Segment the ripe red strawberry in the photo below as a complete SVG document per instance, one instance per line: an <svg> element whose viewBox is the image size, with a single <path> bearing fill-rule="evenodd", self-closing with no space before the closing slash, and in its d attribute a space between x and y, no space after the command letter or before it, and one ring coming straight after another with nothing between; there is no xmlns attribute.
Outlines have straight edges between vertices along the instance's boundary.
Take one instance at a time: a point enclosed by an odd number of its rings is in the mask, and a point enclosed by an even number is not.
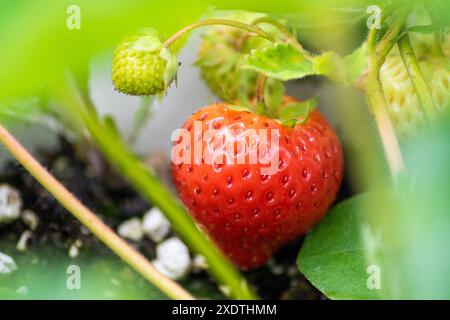
<svg viewBox="0 0 450 320"><path fill-rule="evenodd" d="M208 164L203 155L196 164L191 154L191 164L183 163L173 164L173 176L179 196L196 221L221 248L226 255L238 266L245 269L257 267L265 263L280 246L306 232L325 215L335 198L343 176L343 157L339 139L334 131L319 111L312 111L307 121L292 128L283 126L276 120L248 112L238 111L226 104L214 104L201 109L190 117L183 127L190 133L177 140L174 151L180 155L195 148L194 141L199 141L203 151L208 146L198 133L201 126L203 134L208 128L217 129L219 134L230 140L249 129L279 129L278 147L269 139L269 149L272 155L279 149L279 159L276 165L277 169L273 175L261 175L261 168L269 166L260 162L249 164L248 158L245 164L228 163L222 164ZM232 157L244 150L248 157L248 149L235 146ZM193 121L199 121L196 126ZM190 139L190 146L186 141Z"/></svg>

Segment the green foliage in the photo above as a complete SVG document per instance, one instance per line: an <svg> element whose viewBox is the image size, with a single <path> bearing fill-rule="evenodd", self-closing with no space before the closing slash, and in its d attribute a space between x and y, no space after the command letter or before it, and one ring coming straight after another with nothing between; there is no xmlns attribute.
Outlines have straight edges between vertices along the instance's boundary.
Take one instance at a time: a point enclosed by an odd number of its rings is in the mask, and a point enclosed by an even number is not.
<svg viewBox="0 0 450 320"><path fill-rule="evenodd" d="M298 257L298 265L300 270L311 283L328 297L332 299L377 299L377 290L371 290L367 288L367 281L368 275L366 271L368 267L362 228L366 216L365 208L368 195L359 195L343 202L332 209L324 219L313 230L307 237Z"/></svg>
<svg viewBox="0 0 450 320"><path fill-rule="evenodd" d="M299 269L316 287L329 297L335 299L450 299L450 258L448 251L450 223L448 190L450 189L450 170L448 164L450 160L450 122L445 119L445 123L406 145L405 153L409 170L402 175L394 186L387 184L380 191L354 197L336 206L313 230L306 239L298 257ZM370 276L367 268L373 265L380 269L380 290L368 290L366 284Z"/></svg>
<svg viewBox="0 0 450 320"><path fill-rule="evenodd" d="M307 1L283 0L275 2L267 0L231 1L197 0L193 2L182 2L174 0L158 1L126 0L118 1L98 0L60 1L46 0L36 1L18 0L16 1L1 1L0 6L0 40L2 47L0 54L0 84L0 97L28 94L38 88L46 87L59 79L60 74L68 68L77 69L82 68L92 56L100 52L114 48L115 44L125 36L143 27L151 27L159 30L166 37L188 24L198 19L211 6L223 9L239 9L264 12L296 12L303 9L312 12L320 6L325 6L329 3L334 5L334 1L312 6ZM66 9L73 4L78 5L81 13L80 28L71 30L65 24L70 15ZM345 4L355 3L359 1L353 0Z"/></svg>
<svg viewBox="0 0 450 320"><path fill-rule="evenodd" d="M0 251L9 255L15 260L18 268L10 274L0 275L1 286L0 291L0 299L154 299L167 299L167 297L135 272L117 257L107 252L99 253L92 250L86 251L81 251L79 256L73 259L68 256L67 251L55 246L43 245L37 248L31 248L23 253L15 250L15 243L4 240L0 246ZM68 289L67 284L68 279L73 273L67 271L70 265L78 266L80 271L80 289ZM20 294L15 291L21 287L26 287L27 294Z"/></svg>
<svg viewBox="0 0 450 320"><path fill-rule="evenodd" d="M301 124L307 121L311 112L315 109L318 103L318 98L314 96L314 98L307 100L299 102L293 102L289 103L279 110L278 118L284 125L288 126L293 127L298 124Z"/></svg>
<svg viewBox="0 0 450 320"><path fill-rule="evenodd" d="M346 84L353 84L353 85L357 84L358 80L361 76L368 66L368 60L367 47L365 43L358 48L352 53L344 57L343 57L342 61L344 70L344 77L345 77L342 81Z"/></svg>
<svg viewBox="0 0 450 320"><path fill-rule="evenodd" d="M450 257L449 253L450 233L450 199L448 195L450 188L450 150L449 146L450 136L450 116L442 113L445 124L434 129L418 138L414 138L405 145L405 157L408 169L399 179L397 186L392 193L394 197L385 196L378 198L378 204L374 203L371 213L371 225L374 232L382 232L382 246L375 256L383 272L382 285L385 289L384 299L450 299Z"/></svg>
<svg viewBox="0 0 450 320"><path fill-rule="evenodd" d="M367 50L365 44L349 55L342 58L334 52L329 51L317 56L310 56L307 52L302 52L290 44L278 44L262 49L254 50L247 58L244 68L251 69L263 73L268 76L285 81L289 80L298 79L313 75L323 75L333 80L346 85L355 84L367 66Z"/></svg>
<svg viewBox="0 0 450 320"><path fill-rule="evenodd" d="M45 119L44 114L49 112L50 109L41 98L37 97L33 97L26 99L6 99L0 100L0 122L5 122L14 123L18 122L41 123L45 122L49 119Z"/></svg>
<svg viewBox="0 0 450 320"><path fill-rule="evenodd" d="M244 68L248 68L265 74L270 77L285 81L295 79L299 79L309 75L317 74L317 70L315 70L313 62L291 44L282 44L278 43L270 47L262 49L254 50L252 52L247 58Z"/></svg>
<svg viewBox="0 0 450 320"><path fill-rule="evenodd" d="M18 0L11 4L2 0L0 7L0 12L6 13L5 18L0 20L0 40L3 45L0 54L0 81L3 85L0 89L0 97L24 94L28 94L37 88L41 88L56 84L62 72L68 68L79 69L86 65L89 59L97 53L114 48L116 43L125 36L143 27L153 27L161 31L163 35L167 37L183 26L199 18L208 5L208 1L198 1L198 6L190 3L171 0L165 1L143 1L139 0L113 1L101 0L97 1L79 0L75 4L79 6L81 15L80 29L67 29L66 22L69 16L66 9L74 2L66 1L51 1L47 0L31 2L24 0ZM173 8L182 13L175 18Z"/></svg>

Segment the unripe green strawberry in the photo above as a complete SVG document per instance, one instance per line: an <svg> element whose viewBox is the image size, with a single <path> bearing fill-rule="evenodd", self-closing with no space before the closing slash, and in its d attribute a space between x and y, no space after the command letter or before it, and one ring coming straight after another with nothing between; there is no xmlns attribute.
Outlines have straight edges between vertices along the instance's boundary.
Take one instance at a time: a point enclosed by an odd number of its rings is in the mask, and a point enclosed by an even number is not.
<svg viewBox="0 0 450 320"><path fill-rule="evenodd" d="M112 78L114 85L120 92L132 95L154 95L163 93L172 82L176 76L178 65L178 59L164 46L154 30L145 30L144 32L130 37L121 42L118 46L114 54L112 70Z"/></svg>
<svg viewBox="0 0 450 320"><path fill-rule="evenodd" d="M389 112L397 132L402 137L410 136L421 130L426 122L425 116L416 93L397 48L390 53L380 71L380 76L387 102ZM430 40L422 36L413 38L414 49L422 71L431 93L434 102L439 112L450 109L450 66L448 58L437 55L432 48Z"/></svg>
<svg viewBox="0 0 450 320"><path fill-rule="evenodd" d="M229 102L244 98L251 98L254 94L258 79L256 71L241 69L245 56L253 49L263 48L269 46L271 42L261 37L249 36L248 32L233 27L225 26L213 26L207 33L203 35L198 54L198 59L196 63L201 68L201 75L213 93L224 100ZM264 14L244 12L232 12L234 13L219 17L244 23L251 24L257 19L264 16ZM280 31L275 28L270 26L264 25L264 30L273 34Z"/></svg>

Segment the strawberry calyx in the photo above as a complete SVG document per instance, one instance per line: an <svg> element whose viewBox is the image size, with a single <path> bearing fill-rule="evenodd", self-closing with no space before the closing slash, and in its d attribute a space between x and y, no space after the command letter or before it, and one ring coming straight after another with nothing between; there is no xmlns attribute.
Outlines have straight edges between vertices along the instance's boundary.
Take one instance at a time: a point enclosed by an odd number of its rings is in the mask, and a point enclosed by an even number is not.
<svg viewBox="0 0 450 320"><path fill-rule="evenodd" d="M285 99L275 108L269 109L266 104L264 99L259 100L255 105L247 106L236 104L232 104L227 107L230 109L236 111L256 114L273 119L280 124L291 129L297 125L301 125L307 122L311 113L313 112L318 104L318 97L316 96L306 100Z"/></svg>

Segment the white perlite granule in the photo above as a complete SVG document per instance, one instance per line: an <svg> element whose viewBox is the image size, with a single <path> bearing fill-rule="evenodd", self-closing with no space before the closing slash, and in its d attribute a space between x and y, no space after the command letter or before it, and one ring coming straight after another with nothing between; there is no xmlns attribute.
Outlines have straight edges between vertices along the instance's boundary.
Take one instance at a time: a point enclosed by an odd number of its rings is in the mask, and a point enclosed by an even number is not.
<svg viewBox="0 0 450 320"><path fill-rule="evenodd" d="M191 264L191 260L188 249L184 243L177 238L173 237L173 238L168 239L158 245L156 249L156 253L157 257L153 262L155 268L163 274L174 280L179 279L186 275L190 268Z"/></svg>
<svg viewBox="0 0 450 320"><path fill-rule="evenodd" d="M149 238L156 242L160 242L167 236L170 231L170 223L162 212L158 208L154 207L144 215L142 224L144 232Z"/></svg>
<svg viewBox="0 0 450 320"><path fill-rule="evenodd" d="M33 231L38 227L39 223L39 217L33 211L29 210L24 210L22 213L21 217L23 222Z"/></svg>
<svg viewBox="0 0 450 320"><path fill-rule="evenodd" d="M7 274L11 273L18 268L13 258L1 252L0 253L0 274Z"/></svg>
<svg viewBox="0 0 450 320"><path fill-rule="evenodd" d="M6 184L0 184L0 223L8 223L16 219L20 216L22 205L22 201L21 196L18 190Z"/></svg>
<svg viewBox="0 0 450 320"><path fill-rule="evenodd" d="M130 219L125 221L121 224L119 225L118 230L118 234L124 238L129 239L135 241L140 241L143 237L144 234L141 221L139 218L132 218Z"/></svg>

